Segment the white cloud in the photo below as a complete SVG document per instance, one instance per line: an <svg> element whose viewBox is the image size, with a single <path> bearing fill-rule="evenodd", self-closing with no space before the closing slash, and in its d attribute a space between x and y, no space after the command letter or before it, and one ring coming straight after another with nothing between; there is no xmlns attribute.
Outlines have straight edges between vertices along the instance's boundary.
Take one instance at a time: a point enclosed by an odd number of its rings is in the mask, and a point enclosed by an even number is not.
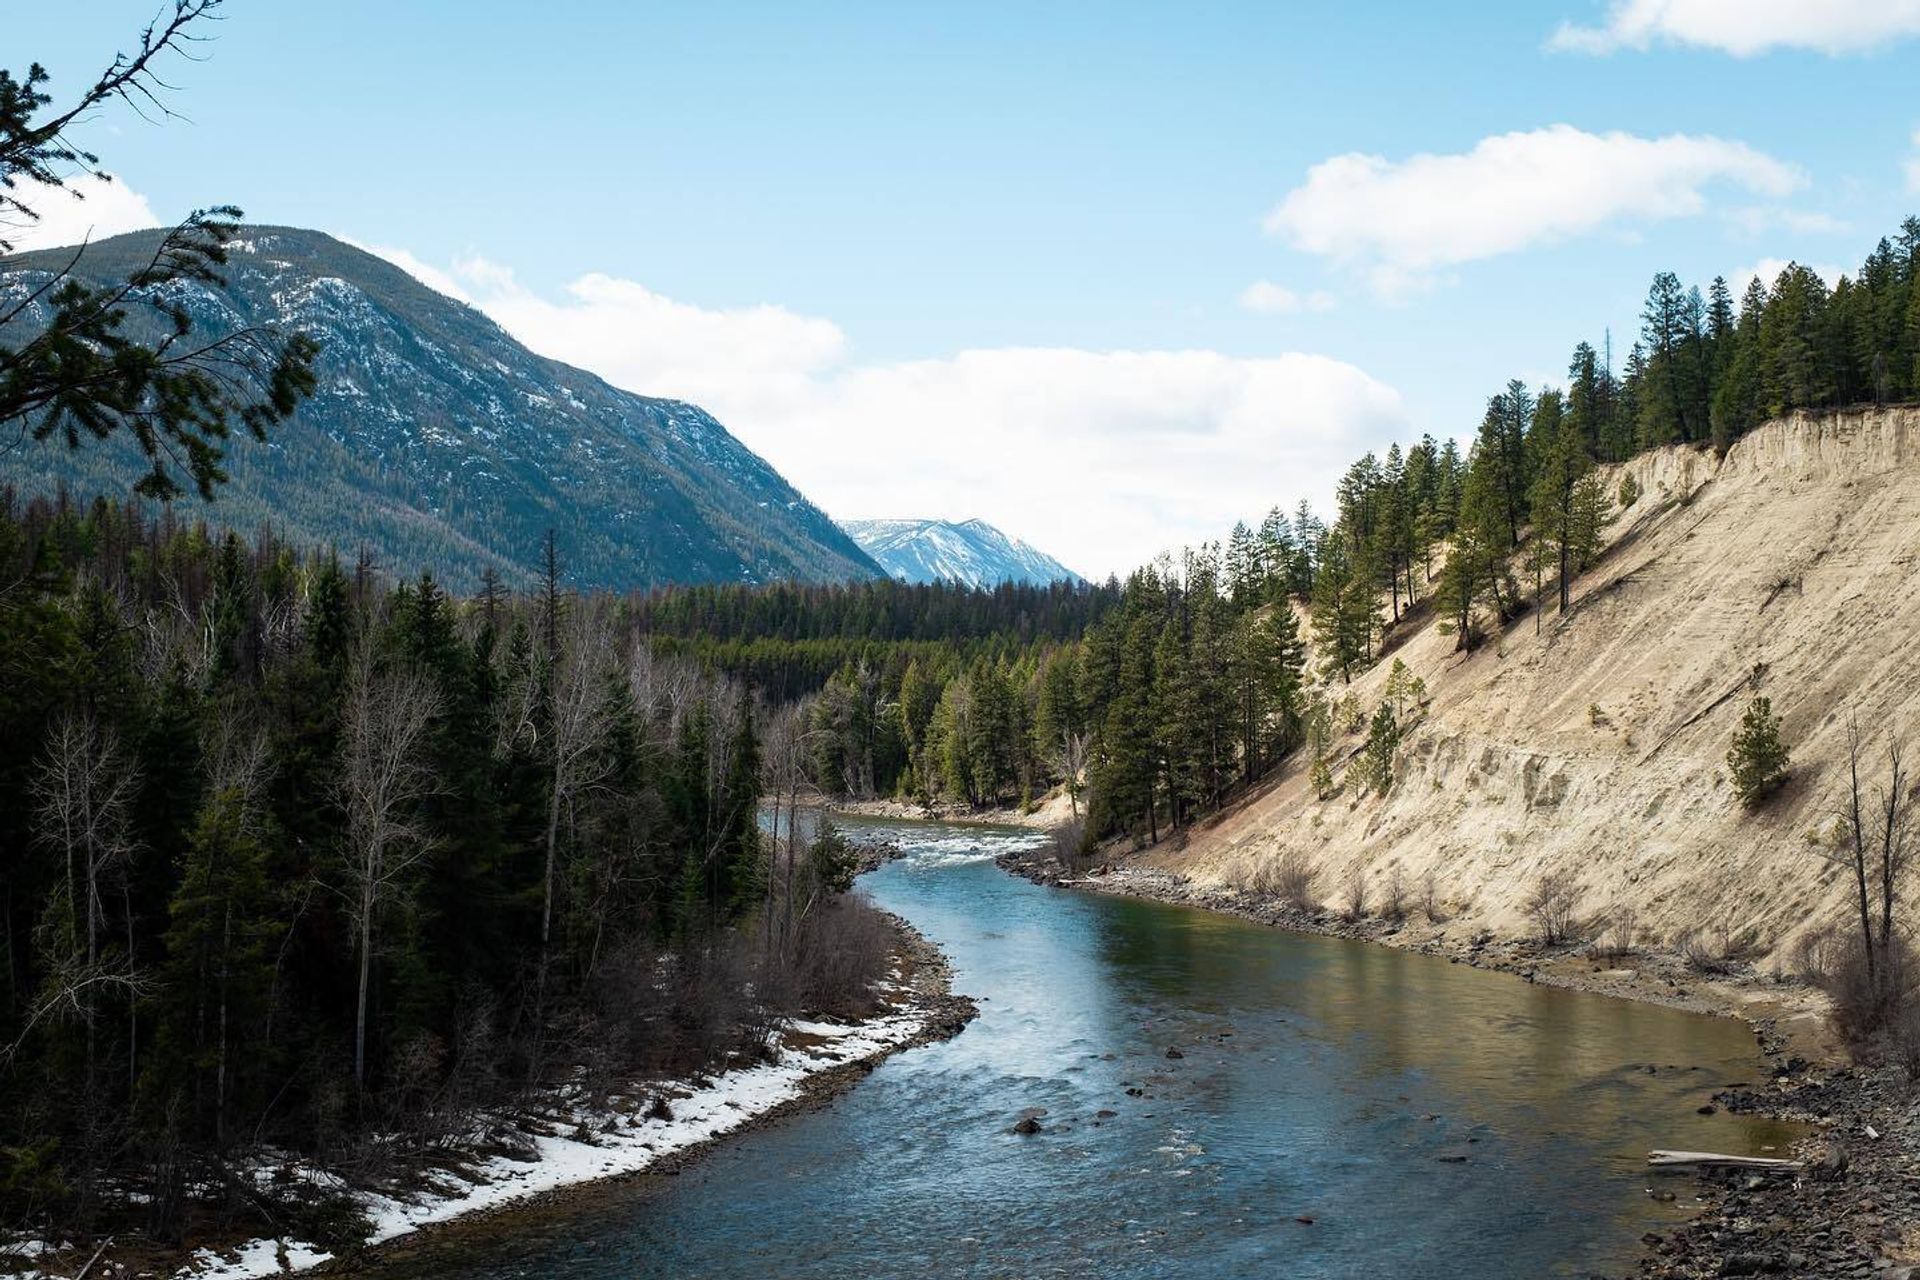
<svg viewBox="0 0 1920 1280"><path fill-rule="evenodd" d="M1799 170L1741 143L1712 137L1678 134L1650 139L1622 132L1595 134L1564 125L1487 137L1463 154L1419 154L1398 163L1376 155L1349 153L1323 161L1265 217L1265 228L1297 248L1364 270L1376 290L1387 297L1429 284L1438 269L1563 240L1627 220L1648 221L1697 215L1707 207L1706 188L1722 183L1771 197L1785 196L1805 183Z"/></svg>
<svg viewBox="0 0 1920 1280"><path fill-rule="evenodd" d="M586 368L631 391L698 402L833 516L982 517L1092 576L1125 571L1175 545L1221 536L1234 520L1305 496L1321 502L1353 455L1407 429L1399 394L1350 364L1303 352L1244 359L1209 351L1104 351L1034 347L965 350L940 359L860 362L837 324L774 305L708 309L663 296L632 281L587 274L554 298L536 294L497 263L470 257L444 272L384 249L380 253L424 267L416 275L449 277L475 304L536 351Z"/></svg>
<svg viewBox="0 0 1920 1280"><path fill-rule="evenodd" d="M1838 234L1852 230L1849 223L1829 213L1772 206L1751 206L1730 211L1726 218L1745 235L1755 236L1777 229L1799 234Z"/></svg>
<svg viewBox="0 0 1920 1280"><path fill-rule="evenodd" d="M473 298L461 285L453 273L431 265L408 251L397 247L369 243L343 236L344 242L386 260L405 271L426 286L458 301L470 303Z"/></svg>
<svg viewBox="0 0 1920 1280"><path fill-rule="evenodd" d="M11 214L5 227L0 227L0 237L12 243L16 251L69 246L160 225L146 199L120 181L81 174L62 189L27 183L16 192L23 203L40 216L34 222Z"/></svg>
<svg viewBox="0 0 1920 1280"><path fill-rule="evenodd" d="M1291 314L1304 311L1325 312L1334 309L1337 301L1332 294L1324 290L1314 290L1304 294L1290 288L1265 280L1259 280L1249 286L1238 295L1237 302L1243 309L1266 314Z"/></svg>
<svg viewBox="0 0 1920 1280"><path fill-rule="evenodd" d="M1709 48L1744 58L1780 48L1806 49L1833 55L1861 52L1920 32L1920 0L1613 0L1604 23L1596 28L1564 23L1548 42L1552 50L1602 54L1624 48L1645 49L1657 43Z"/></svg>
<svg viewBox="0 0 1920 1280"><path fill-rule="evenodd" d="M1208 351L1090 351L1059 347L967 350L948 358L842 368L775 420L735 417L736 430L827 508L841 515L980 515L1092 575L1125 570L1174 545L1220 536L1236 517L1256 515L1274 503L1330 493L1336 474L1355 454L1405 426L1399 395L1350 364L1300 352L1248 360ZM724 407L727 393L719 388L709 400Z"/></svg>
<svg viewBox="0 0 1920 1280"><path fill-rule="evenodd" d="M722 394L737 416L760 416L812 393L816 379L843 360L848 343L834 323L770 305L711 310L673 300L634 282L596 273L574 280L559 301L541 297L517 283L510 270L485 259L470 258L456 264L455 271L475 291L478 306L536 352L589 369L619 386L645 393L691 399L711 408L709 401Z"/></svg>
<svg viewBox="0 0 1920 1280"><path fill-rule="evenodd" d="M1770 288L1783 270L1793 264L1791 260L1770 256L1728 275L1730 289L1736 305L1752 281L1758 277L1764 287ZM1803 263L1824 280L1830 288L1837 284L1846 270L1833 264Z"/></svg>

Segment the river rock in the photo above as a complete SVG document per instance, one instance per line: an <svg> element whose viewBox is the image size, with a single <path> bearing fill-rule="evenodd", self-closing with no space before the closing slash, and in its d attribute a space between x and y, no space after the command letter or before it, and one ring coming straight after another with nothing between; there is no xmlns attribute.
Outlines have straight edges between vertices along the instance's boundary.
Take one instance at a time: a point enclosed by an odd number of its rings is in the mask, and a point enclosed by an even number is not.
<svg viewBox="0 0 1920 1280"><path fill-rule="evenodd" d="M1021 1119L1013 1126L1012 1131L1017 1134L1024 1135L1031 1135L1041 1132L1043 1127L1037 1118L1029 1115Z"/></svg>
<svg viewBox="0 0 1920 1280"><path fill-rule="evenodd" d="M1168 1059L1181 1059L1185 1056L1183 1052L1176 1047L1169 1047L1166 1051L1165 1057Z"/></svg>
<svg viewBox="0 0 1920 1280"><path fill-rule="evenodd" d="M1845 1176L1849 1166L1849 1156L1845 1147L1835 1146L1828 1149L1813 1166L1812 1173L1816 1179L1824 1181L1835 1181Z"/></svg>

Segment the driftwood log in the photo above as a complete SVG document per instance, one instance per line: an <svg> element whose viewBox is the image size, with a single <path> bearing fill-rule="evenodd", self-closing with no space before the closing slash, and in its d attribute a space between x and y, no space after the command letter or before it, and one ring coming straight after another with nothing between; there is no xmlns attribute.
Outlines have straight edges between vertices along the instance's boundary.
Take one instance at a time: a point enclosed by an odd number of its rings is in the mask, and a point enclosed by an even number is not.
<svg viewBox="0 0 1920 1280"><path fill-rule="evenodd" d="M1796 1171L1803 1167L1802 1162L1794 1160L1741 1156L1702 1152L1655 1150L1649 1153L1648 1164L1652 1168L1677 1170L1692 1169L1728 1169L1762 1171Z"/></svg>

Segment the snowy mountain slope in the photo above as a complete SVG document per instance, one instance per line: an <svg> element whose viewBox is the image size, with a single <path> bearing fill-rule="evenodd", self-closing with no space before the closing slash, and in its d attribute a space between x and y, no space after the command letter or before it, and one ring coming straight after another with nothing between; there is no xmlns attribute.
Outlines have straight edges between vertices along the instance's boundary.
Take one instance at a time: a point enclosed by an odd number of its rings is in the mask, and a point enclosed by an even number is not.
<svg viewBox="0 0 1920 1280"><path fill-rule="evenodd" d="M176 504L180 514L246 530L265 521L302 543L337 545L349 559L368 547L386 570L408 576L428 566L455 586L469 586L490 566L511 584L530 581L549 526L571 585L623 589L687 582L823 581L876 576L879 570L830 519L697 405L630 394L578 369L533 354L479 311L429 289L388 262L313 230L247 227L225 272L226 288L178 284L190 313L210 332L268 321L305 330L321 342L317 394L263 444L236 437L229 454L231 480L211 507L191 499ZM13 454L0 463L0 482L28 495L64 484L77 496L126 495L140 468L125 442L70 453L50 446ZM107 239L87 249L81 274L118 279L150 255L158 231ZM22 295L71 251L51 251L0 260L0 299Z"/></svg>
<svg viewBox="0 0 1920 1280"><path fill-rule="evenodd" d="M1049 556L978 519L961 522L921 519L843 520L842 527L888 574L907 582L951 581L985 589L1007 582L1044 585L1057 581L1080 582L1080 577Z"/></svg>

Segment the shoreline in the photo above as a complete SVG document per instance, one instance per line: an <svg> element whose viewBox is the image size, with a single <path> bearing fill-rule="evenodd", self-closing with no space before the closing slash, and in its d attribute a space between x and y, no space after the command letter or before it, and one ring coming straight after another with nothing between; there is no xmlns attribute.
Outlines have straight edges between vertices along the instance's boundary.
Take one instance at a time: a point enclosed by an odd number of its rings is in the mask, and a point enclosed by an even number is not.
<svg viewBox="0 0 1920 1280"><path fill-rule="evenodd" d="M800 805L831 816L902 821L931 822L963 826L968 825L1018 827L1048 833L1067 822L1070 803L1063 793L1050 793L1029 810L1014 806L977 809L958 804L947 803L924 806L894 799L861 800L848 798L803 800Z"/></svg>
<svg viewBox="0 0 1920 1280"><path fill-rule="evenodd" d="M882 1009L869 1018L846 1024L791 1020L784 1029L773 1061L684 1079L635 1081L628 1094L606 1108L569 1107L561 1090L543 1110L531 1160L471 1154L471 1175L454 1176L441 1169L420 1173L405 1193L356 1193L374 1228L365 1244L333 1254L302 1240L262 1238L182 1250L163 1262L148 1248L137 1259L106 1250L93 1266L127 1266L134 1273L188 1280L246 1280L295 1272L317 1275L349 1274L452 1241L463 1232L493 1229L649 1180L677 1176L722 1142L828 1105L896 1053L953 1037L978 1013L974 1001L952 989L952 968L938 948L903 919L888 913L896 932L896 969ZM28 1275L42 1275L48 1262L84 1264L85 1250L76 1258L45 1252L28 1260ZM641 1103L668 1098L671 1115L641 1114Z"/></svg>
<svg viewBox="0 0 1920 1280"><path fill-rule="evenodd" d="M1198 886L1172 872L1108 863L1071 875L1042 850L1000 855L1001 868L1040 885L1189 906L1296 932L1393 946L1547 985L1743 1020L1772 1071L1761 1087L1720 1089L1711 1105L1808 1124L1816 1130L1794 1147L1805 1168L1790 1180L1704 1174L1695 1179L1697 1214L1678 1228L1641 1237L1645 1250L1636 1275L1671 1280L1712 1276L1777 1274L1892 1280L1920 1280L1920 1109L1891 1066L1866 1068L1842 1061L1817 998L1803 986L1693 972L1676 956L1643 952L1613 960L1610 968L1576 948L1550 948L1481 931L1465 939L1447 936L1446 922L1390 922L1372 916L1350 921L1332 911L1305 912L1276 897Z"/></svg>

